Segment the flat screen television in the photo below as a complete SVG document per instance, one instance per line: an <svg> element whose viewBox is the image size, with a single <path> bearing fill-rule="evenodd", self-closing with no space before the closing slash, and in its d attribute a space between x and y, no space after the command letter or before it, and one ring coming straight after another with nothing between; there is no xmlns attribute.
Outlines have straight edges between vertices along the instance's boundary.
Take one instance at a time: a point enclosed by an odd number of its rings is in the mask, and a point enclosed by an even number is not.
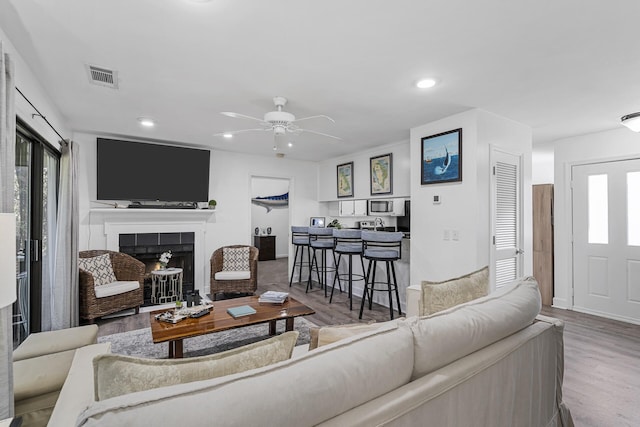
<svg viewBox="0 0 640 427"><path fill-rule="evenodd" d="M97 138L97 200L104 200L183 202L202 202L209 200L210 151L206 150L164 145Z"/></svg>

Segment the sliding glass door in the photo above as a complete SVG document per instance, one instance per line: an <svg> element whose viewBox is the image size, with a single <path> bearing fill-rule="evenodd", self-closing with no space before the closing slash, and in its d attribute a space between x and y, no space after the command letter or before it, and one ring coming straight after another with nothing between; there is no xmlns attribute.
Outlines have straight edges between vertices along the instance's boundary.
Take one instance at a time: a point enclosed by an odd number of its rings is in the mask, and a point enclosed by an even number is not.
<svg viewBox="0 0 640 427"><path fill-rule="evenodd" d="M35 134L19 125L16 140L16 154L14 190L14 206L17 222L16 244L17 252L17 275L16 280L17 300L13 308L13 325L14 347L24 340L29 334L43 330L43 319L49 318L50 302L42 296L50 294L42 289L52 286L52 257L54 252L57 205L59 158L59 153L50 147Z"/></svg>

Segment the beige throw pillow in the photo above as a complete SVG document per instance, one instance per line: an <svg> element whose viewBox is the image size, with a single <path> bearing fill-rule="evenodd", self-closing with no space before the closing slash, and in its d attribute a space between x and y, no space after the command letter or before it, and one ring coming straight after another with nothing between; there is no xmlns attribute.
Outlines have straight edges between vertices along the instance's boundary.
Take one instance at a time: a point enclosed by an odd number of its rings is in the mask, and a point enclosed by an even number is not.
<svg viewBox="0 0 640 427"><path fill-rule="evenodd" d="M487 295L489 291L489 274L488 267L485 267L472 273L456 278L441 282L422 281L422 311L419 315L426 316Z"/></svg>
<svg viewBox="0 0 640 427"><path fill-rule="evenodd" d="M402 318L386 322L378 323L374 322L329 326L318 328L311 328L310 331L311 339L309 347L309 350L336 342L337 341L354 336L367 332L378 330L387 325L394 325Z"/></svg>
<svg viewBox="0 0 640 427"><path fill-rule="evenodd" d="M112 283L117 281L112 265L109 254L106 253L95 257L87 258L79 258L78 262L79 268L80 268L88 272L93 276L94 286L101 286L107 284Z"/></svg>
<svg viewBox="0 0 640 427"><path fill-rule="evenodd" d="M249 261L250 247L243 247L235 248L223 247L223 264L222 271L246 271L250 270Z"/></svg>
<svg viewBox="0 0 640 427"><path fill-rule="evenodd" d="M96 401L102 400L130 393L173 385L215 378L246 371L276 363L290 358L299 334L297 331L290 331L266 340L216 354L199 357L167 360L148 359L112 354L99 355L93 360L94 372L95 396Z"/></svg>

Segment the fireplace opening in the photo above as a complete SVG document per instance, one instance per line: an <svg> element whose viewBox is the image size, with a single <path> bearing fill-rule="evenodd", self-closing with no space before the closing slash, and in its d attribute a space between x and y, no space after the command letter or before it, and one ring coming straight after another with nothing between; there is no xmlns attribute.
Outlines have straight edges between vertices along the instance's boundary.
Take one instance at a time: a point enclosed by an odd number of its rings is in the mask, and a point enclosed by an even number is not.
<svg viewBox="0 0 640 427"><path fill-rule="evenodd" d="M186 295L194 291L194 243L195 233L190 232L182 233L150 233L128 234L119 234L119 250L134 257L145 264L144 289L144 306L152 305L151 298L151 272L160 269L159 257L166 251L171 251L172 255L167 267L183 269L182 299L184 300Z"/></svg>

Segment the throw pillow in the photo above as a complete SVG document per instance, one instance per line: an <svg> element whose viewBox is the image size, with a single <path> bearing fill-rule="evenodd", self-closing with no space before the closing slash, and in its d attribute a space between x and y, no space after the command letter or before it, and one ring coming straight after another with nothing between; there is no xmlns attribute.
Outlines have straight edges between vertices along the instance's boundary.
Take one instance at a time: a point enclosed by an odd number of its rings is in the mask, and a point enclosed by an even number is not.
<svg viewBox="0 0 640 427"><path fill-rule="evenodd" d="M224 247L223 250L223 271L246 271L250 270L249 263L249 259L250 247L244 247L234 248Z"/></svg>
<svg viewBox="0 0 640 427"><path fill-rule="evenodd" d="M309 350L310 350L333 343L340 340L361 334L366 332L373 331L380 329L386 325L395 325L398 320L404 319L402 318L390 321L378 323L374 321L367 323L358 323L342 325L329 326L318 328L310 328L310 339Z"/></svg>
<svg viewBox="0 0 640 427"><path fill-rule="evenodd" d="M426 316L487 295L489 291L489 277L488 266L463 276L441 282L436 282L422 281L422 310L421 315Z"/></svg>
<svg viewBox="0 0 640 427"><path fill-rule="evenodd" d="M117 281L112 265L109 254L106 253L95 257L87 258L79 258L79 268L80 268L88 272L93 276L94 284L96 286L101 286L107 284L112 283Z"/></svg>
<svg viewBox="0 0 640 427"><path fill-rule="evenodd" d="M191 358L164 360L140 358L113 354L105 354L95 357L93 361L95 392L96 401L140 391L220 377L250 370L276 363L290 358L299 334L297 331L290 331L272 338L216 354Z"/></svg>

